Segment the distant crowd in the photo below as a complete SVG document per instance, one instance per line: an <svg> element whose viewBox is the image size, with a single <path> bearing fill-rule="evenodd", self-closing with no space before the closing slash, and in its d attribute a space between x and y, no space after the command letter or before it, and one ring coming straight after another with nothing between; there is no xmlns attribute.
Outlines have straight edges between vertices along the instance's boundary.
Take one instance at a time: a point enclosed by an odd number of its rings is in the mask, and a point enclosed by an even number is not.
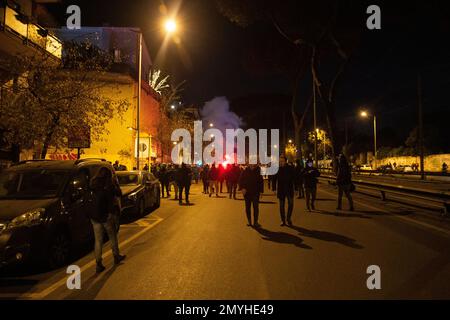
<svg viewBox="0 0 450 320"><path fill-rule="evenodd" d="M248 221L248 225L258 227L259 209L259 200L264 191L264 179L261 173L261 166L257 165L217 164L199 166L195 165L164 163L157 163L150 166L146 165L143 170L151 172L161 183L161 196L170 198L172 191L174 195L174 199L178 200L181 206L183 202L183 194L185 202L189 205L190 184L202 182L203 195L219 197L219 194L226 193L230 199L236 199L237 191L241 191L245 201L245 209ZM305 199L307 211L316 211L316 199L319 170L315 167L312 159L299 159L290 164L285 156L281 155L277 174L266 176L268 188L276 192L279 203L281 225L292 225L292 216L294 205L294 197ZM348 200L350 212L354 210L351 192L355 189L351 179L351 168L344 155L340 155L336 162L336 184L338 188L338 198L337 209L342 210L342 199L344 194ZM114 165L116 170L124 170L117 161ZM253 209L253 223L252 220L252 207ZM285 208L287 203L287 213Z"/></svg>

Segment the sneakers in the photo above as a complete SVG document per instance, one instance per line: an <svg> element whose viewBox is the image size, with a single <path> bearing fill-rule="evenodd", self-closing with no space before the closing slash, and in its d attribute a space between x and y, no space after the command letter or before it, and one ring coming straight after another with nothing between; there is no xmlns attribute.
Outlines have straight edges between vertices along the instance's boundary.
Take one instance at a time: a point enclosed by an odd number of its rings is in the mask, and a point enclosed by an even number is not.
<svg viewBox="0 0 450 320"><path fill-rule="evenodd" d="M286 224L287 223L283 222L279 225L282 226L286 226Z"/></svg>
<svg viewBox="0 0 450 320"><path fill-rule="evenodd" d="M126 257L126 255L117 255L119 256L115 256L114 259L114 264L117 265L121 263L119 262L122 262Z"/></svg>
<svg viewBox="0 0 450 320"><path fill-rule="evenodd" d="M96 273L98 274L104 271L105 269L105 268L101 262L99 263L97 263L96 268Z"/></svg>
<svg viewBox="0 0 450 320"><path fill-rule="evenodd" d="M287 224L290 226L292 226L293 225L291 220L288 220Z"/></svg>

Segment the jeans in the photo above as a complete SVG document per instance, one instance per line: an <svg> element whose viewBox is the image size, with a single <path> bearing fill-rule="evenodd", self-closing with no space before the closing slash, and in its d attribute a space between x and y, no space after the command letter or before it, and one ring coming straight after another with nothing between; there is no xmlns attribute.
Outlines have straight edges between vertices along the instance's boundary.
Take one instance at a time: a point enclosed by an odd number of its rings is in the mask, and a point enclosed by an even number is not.
<svg viewBox="0 0 450 320"><path fill-rule="evenodd" d="M209 184L210 192L210 196L212 193L216 193L216 195L218 195L219 189L219 181L215 180L210 180Z"/></svg>
<svg viewBox="0 0 450 320"><path fill-rule="evenodd" d="M231 182L227 182L227 187L230 200L233 196L233 199L236 199L237 183Z"/></svg>
<svg viewBox="0 0 450 320"><path fill-rule="evenodd" d="M350 207L350 209L353 209L353 202L350 190L351 188L351 184L346 184L348 185L339 185L338 188L338 208L340 209L342 206L342 199L344 192L348 200Z"/></svg>
<svg viewBox="0 0 450 320"><path fill-rule="evenodd" d="M317 187L315 186L313 187L305 187L306 201L307 208L309 211L312 207L313 211L315 208L315 203L317 191Z"/></svg>
<svg viewBox="0 0 450 320"><path fill-rule="evenodd" d="M251 224L251 208L253 204L254 220L254 224L258 224L259 212L259 194L254 195L250 195L246 194L244 197L245 201L245 206L246 214L248 221L249 224Z"/></svg>
<svg viewBox="0 0 450 320"><path fill-rule="evenodd" d="M189 202L189 196L190 184L186 184L188 185L180 185L178 186L179 194L178 199L180 203L182 202L182 198L183 190L184 188L185 194L185 201L188 202Z"/></svg>
<svg viewBox="0 0 450 320"><path fill-rule="evenodd" d="M107 234L111 243L112 252L115 257L119 256L119 252L118 243L115 225L116 224L115 217L111 214L109 214L106 223L101 223L97 222L91 219L91 224L92 222L94 232L95 240L95 258L97 263L100 264L102 261L102 253L104 232L106 231Z"/></svg>
<svg viewBox="0 0 450 320"><path fill-rule="evenodd" d="M288 202L288 206L287 221L291 221L292 214L293 210L293 204L294 204L293 200L293 196L290 196L286 195L279 198L280 212L280 216L283 223L287 222L286 221L285 208L285 201L287 197Z"/></svg>
<svg viewBox="0 0 450 320"><path fill-rule="evenodd" d="M209 182L210 181L206 180L201 181L203 182L203 191L205 194L209 193Z"/></svg>

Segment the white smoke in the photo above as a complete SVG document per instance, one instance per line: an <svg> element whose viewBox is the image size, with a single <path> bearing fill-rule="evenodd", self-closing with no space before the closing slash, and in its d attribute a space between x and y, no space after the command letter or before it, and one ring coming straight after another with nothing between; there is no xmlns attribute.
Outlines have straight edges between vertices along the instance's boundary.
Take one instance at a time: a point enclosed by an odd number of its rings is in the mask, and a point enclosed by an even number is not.
<svg viewBox="0 0 450 320"><path fill-rule="evenodd" d="M211 100L205 103L203 107L200 112L202 119L204 128L209 128L212 123L214 128L218 129L224 133L226 129L236 129L240 128L243 124L242 119L238 115L231 111L228 99L225 97L216 97Z"/></svg>

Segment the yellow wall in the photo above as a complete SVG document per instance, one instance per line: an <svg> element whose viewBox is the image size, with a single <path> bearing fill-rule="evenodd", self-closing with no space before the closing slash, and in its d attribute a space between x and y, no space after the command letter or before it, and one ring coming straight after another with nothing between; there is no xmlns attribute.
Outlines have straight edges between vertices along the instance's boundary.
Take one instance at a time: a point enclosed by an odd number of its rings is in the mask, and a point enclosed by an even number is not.
<svg viewBox="0 0 450 320"><path fill-rule="evenodd" d="M128 127L136 128L136 107L137 101L135 92L136 88L134 82L120 84L118 87L106 87L102 89L102 94L114 99L127 99L130 104L128 110L120 117L116 116L108 122L106 126L107 132L97 141L91 141L91 148L87 149L83 149L81 158L104 158L113 163L117 160L131 170L136 165L134 155L134 150L135 132ZM121 157L119 154L121 150L130 152L130 157Z"/></svg>

